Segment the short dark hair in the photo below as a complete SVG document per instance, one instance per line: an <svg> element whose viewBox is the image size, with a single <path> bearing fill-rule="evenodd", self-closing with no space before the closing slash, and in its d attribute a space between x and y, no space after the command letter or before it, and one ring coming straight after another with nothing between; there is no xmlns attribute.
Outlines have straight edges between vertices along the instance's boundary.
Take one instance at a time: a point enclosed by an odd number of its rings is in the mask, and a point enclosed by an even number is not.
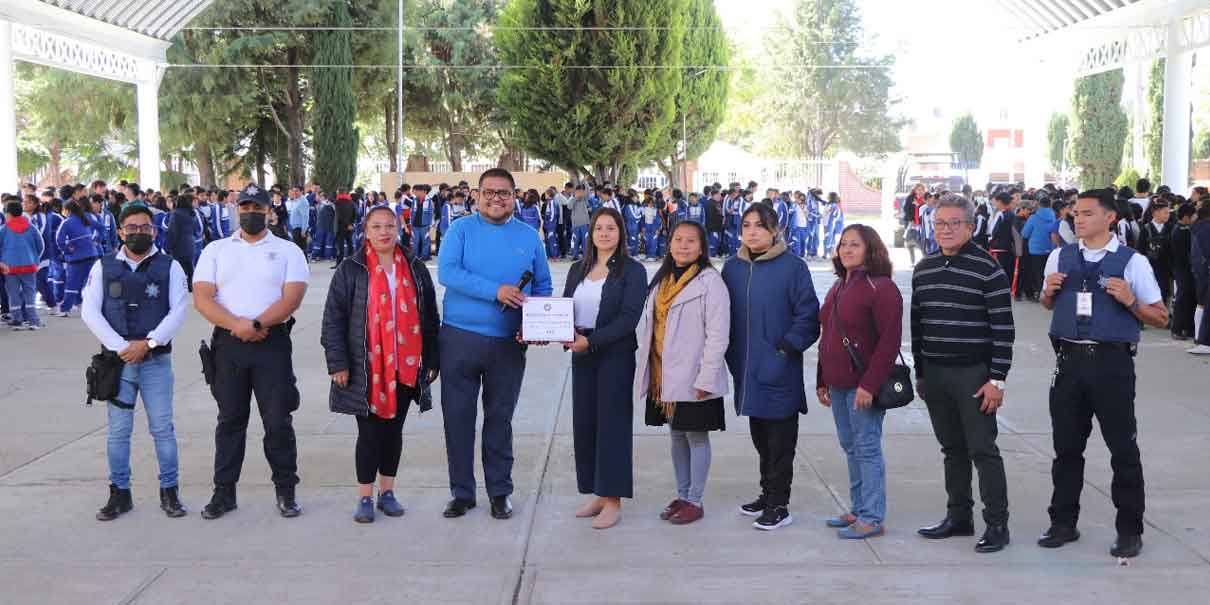
<svg viewBox="0 0 1210 605"><path fill-rule="evenodd" d="M119 226L123 225L129 217L140 214L146 215L150 221L154 224L154 215L148 207L136 204L128 206L121 211L118 222Z"/></svg>
<svg viewBox="0 0 1210 605"><path fill-rule="evenodd" d="M495 168L491 168L483 172L479 177L478 186L481 187L485 178L503 178L509 180L511 189L516 187L516 182L511 172L503 168L497 167Z"/></svg>
<svg viewBox="0 0 1210 605"><path fill-rule="evenodd" d="M1111 189L1094 189L1084 191L1079 193L1077 199L1095 199L1103 209L1119 214L1119 209L1115 197L1115 192Z"/></svg>
<svg viewBox="0 0 1210 605"><path fill-rule="evenodd" d="M15 201L10 201L5 204L5 212L11 216L15 217L22 216L23 210L21 202Z"/></svg>
<svg viewBox="0 0 1210 605"><path fill-rule="evenodd" d="M1177 217L1178 221L1188 217L1194 217L1197 213L1197 209L1194 204L1188 203L1181 206L1177 209Z"/></svg>
<svg viewBox="0 0 1210 605"><path fill-rule="evenodd" d="M1147 193L1151 191L1151 182L1146 178L1139 178L1136 183L1135 190L1137 194L1142 194Z"/></svg>

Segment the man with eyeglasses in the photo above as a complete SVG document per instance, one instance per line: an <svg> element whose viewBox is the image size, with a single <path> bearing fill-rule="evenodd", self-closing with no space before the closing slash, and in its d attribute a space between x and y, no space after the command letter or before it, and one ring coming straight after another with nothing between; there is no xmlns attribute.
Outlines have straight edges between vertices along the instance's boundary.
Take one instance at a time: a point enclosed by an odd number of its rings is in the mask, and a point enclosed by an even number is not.
<svg viewBox="0 0 1210 605"><path fill-rule="evenodd" d="M977 469L986 531L974 548L979 553L1001 551L1009 542L1007 489L1003 460L996 444L998 431L996 412L1002 405L1015 334L1009 283L1003 270L988 253L973 243L974 204L959 195L946 194L936 204L933 222L940 253L922 259L913 273L910 327L915 369L919 387L944 458L945 485L948 496L946 517L939 524L917 530L924 538L937 539L974 535L971 465Z"/></svg>
<svg viewBox="0 0 1210 605"><path fill-rule="evenodd" d="M444 511L445 518L460 518L476 506L476 482L474 474L474 449L480 389L483 395L482 465L493 518L506 520L512 516L511 506L513 453L512 420L524 377L526 348L517 339L521 318L520 307L528 296L551 296L552 282L543 241L533 229L513 218L515 181L509 171L495 167L481 174L479 212L454 221L445 235L446 243L438 253L438 278L445 291L439 339L442 375L441 400L452 499Z"/></svg>
<svg viewBox="0 0 1210 605"><path fill-rule="evenodd" d="M150 208L131 204L120 213L119 232L124 245L93 265L82 293L82 320L106 350L117 353L124 363L117 397L108 403L107 457L110 475L109 500L95 515L99 521L110 521L132 509L130 457L130 443L136 399L141 396L147 415L159 467L160 507L168 517L180 517L186 514L178 495L178 448L173 425L173 372L171 357L173 337L183 323L188 304L186 273L179 262L153 246L157 231Z"/></svg>

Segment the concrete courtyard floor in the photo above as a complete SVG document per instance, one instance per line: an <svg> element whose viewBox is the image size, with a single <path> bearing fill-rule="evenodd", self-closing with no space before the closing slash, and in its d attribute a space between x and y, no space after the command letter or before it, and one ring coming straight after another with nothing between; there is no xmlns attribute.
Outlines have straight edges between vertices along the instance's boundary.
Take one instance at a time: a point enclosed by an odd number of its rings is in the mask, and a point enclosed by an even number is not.
<svg viewBox="0 0 1210 605"><path fill-rule="evenodd" d="M195 348L210 328L194 311L176 339L176 417L186 518L169 520L158 509L155 458L140 409L133 450L135 510L112 523L99 523L92 517L106 497L105 407L84 407L83 368L97 345L79 319L50 318L43 332L0 333L0 413L0 603L598 603L611 602L816 603L1205 603L1210 589L1210 475L1210 410L1206 393L1210 366L1157 330L1146 331L1138 362L1138 411L1148 502L1145 554L1128 567L1119 567L1106 551L1114 537L1108 453L1096 432L1089 446L1081 541L1052 552L1033 543L1047 524L1051 443L1046 394L1054 362L1045 334L1049 314L1033 303L1017 304L1018 338L999 440L1009 474L1013 545L999 555L976 555L973 537L934 542L917 538L914 528L940 520L945 505L940 454L922 401L888 414L884 441L888 470L888 534L868 541L840 541L822 523L847 501L847 475L829 412L814 402L801 427L792 505L795 524L776 533L757 532L735 507L757 493L756 460L744 420L730 414L727 431L713 436L714 459L702 522L680 528L660 522L656 514L675 493L666 431L644 427L638 406L634 418L636 499L625 503L622 523L610 531L595 531L571 514L582 498L576 494L572 455L569 357L556 348L533 348L515 422L515 518L491 520L483 493L478 508L460 521L440 517L448 494L440 408L407 418L398 491L409 511L404 517L354 525L353 419L329 413L319 325L331 269L317 262L295 333L295 365L304 402L295 417L300 459L302 517L292 520L278 518L254 414L238 510L220 521L204 522L197 513L209 497L216 407L201 377ZM833 281L824 264L812 266L820 295ZM561 290L569 264L556 264L556 291ZM906 261L895 277L907 294Z"/></svg>

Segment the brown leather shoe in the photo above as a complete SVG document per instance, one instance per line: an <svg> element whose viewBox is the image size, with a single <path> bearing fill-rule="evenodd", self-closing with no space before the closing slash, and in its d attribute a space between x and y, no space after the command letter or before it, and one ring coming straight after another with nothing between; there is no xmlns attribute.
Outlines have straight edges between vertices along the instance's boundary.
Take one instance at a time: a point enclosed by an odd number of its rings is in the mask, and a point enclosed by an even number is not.
<svg viewBox="0 0 1210 605"><path fill-rule="evenodd" d="M700 520L704 515L704 507L689 502L685 502L683 506L669 519L670 523L678 525L685 525Z"/></svg>
<svg viewBox="0 0 1210 605"><path fill-rule="evenodd" d="M669 503L665 509L660 513L659 518L662 520L667 521L673 517L687 502L678 498Z"/></svg>

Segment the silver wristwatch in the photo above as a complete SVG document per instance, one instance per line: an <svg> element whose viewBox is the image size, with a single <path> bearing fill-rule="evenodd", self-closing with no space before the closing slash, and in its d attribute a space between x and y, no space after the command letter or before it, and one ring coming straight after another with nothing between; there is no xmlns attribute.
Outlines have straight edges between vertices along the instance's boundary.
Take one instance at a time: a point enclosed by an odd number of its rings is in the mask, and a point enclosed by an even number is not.
<svg viewBox="0 0 1210 605"><path fill-rule="evenodd" d="M159 347L159 343L154 339L147 339L147 342L149 349L155 349Z"/></svg>
<svg viewBox="0 0 1210 605"><path fill-rule="evenodd" d="M1002 380L989 380L989 383L993 386L1002 391L1006 391L1006 382Z"/></svg>

